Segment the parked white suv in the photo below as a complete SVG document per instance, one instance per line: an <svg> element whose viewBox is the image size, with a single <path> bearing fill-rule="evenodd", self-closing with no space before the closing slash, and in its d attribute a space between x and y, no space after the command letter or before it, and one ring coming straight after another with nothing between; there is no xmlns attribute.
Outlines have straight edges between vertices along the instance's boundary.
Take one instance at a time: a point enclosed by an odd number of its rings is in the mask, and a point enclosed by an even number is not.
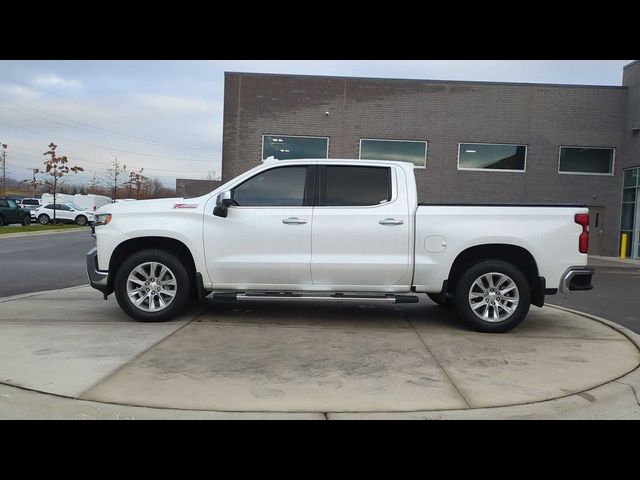
<svg viewBox="0 0 640 480"><path fill-rule="evenodd" d="M49 204L38 208L35 212L35 217L40 224L45 225L53 221L54 217L54 209L56 220L59 221L69 223L75 223L79 225L86 225L94 221L94 212L80 207L71 203L60 203L56 204Z"/></svg>
<svg viewBox="0 0 640 480"><path fill-rule="evenodd" d="M474 329L486 332L505 332L522 322L532 304L542 307L546 295L562 291L591 289L592 269L587 267L588 209L579 205L502 205L418 204L413 165L402 161L314 160L267 161L202 197L131 202L103 206L96 212L95 231L97 246L87 254L87 271L91 285L107 296L114 291L119 305L130 316L141 321L165 321L180 313L190 296L201 297L213 292L215 301L324 301L401 303L418 301L417 294L425 294L441 305L455 305L459 315Z"/></svg>

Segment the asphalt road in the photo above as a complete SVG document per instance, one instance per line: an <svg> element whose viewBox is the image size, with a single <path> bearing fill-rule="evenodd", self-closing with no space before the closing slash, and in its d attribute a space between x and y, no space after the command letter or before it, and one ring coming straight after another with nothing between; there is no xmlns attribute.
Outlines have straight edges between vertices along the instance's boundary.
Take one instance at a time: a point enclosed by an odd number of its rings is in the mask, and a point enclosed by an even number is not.
<svg viewBox="0 0 640 480"><path fill-rule="evenodd" d="M592 281L594 289L586 292L574 292L566 294L560 293L546 298L546 303L559 305L599 316L624 326L635 332L640 334L640 266L631 264L595 259L590 259L589 264L594 267L595 271Z"/></svg>
<svg viewBox="0 0 640 480"><path fill-rule="evenodd" d="M69 287L86 284L87 280L85 269L85 253L95 246L95 240L91 237L89 228L83 228L79 231L39 235L4 238L0 237L0 297L45 290Z"/></svg>
<svg viewBox="0 0 640 480"><path fill-rule="evenodd" d="M0 238L0 297L37 291L54 289L87 284L85 271L85 253L96 245L88 228L80 231L47 235L6 238ZM590 263L596 270L593 280L594 289L587 292L562 293L547 297L547 303L559 305L593 314L618 323L640 334L640 266L596 259L591 259Z"/></svg>

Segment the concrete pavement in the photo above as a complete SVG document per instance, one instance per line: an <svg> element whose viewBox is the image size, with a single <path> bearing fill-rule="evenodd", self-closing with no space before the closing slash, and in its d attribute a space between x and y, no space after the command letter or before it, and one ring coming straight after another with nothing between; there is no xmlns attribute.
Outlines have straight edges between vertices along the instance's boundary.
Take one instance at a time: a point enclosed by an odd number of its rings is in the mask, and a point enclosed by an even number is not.
<svg viewBox="0 0 640 480"><path fill-rule="evenodd" d="M458 323L453 312L423 300L419 304L389 305L353 305L246 303L213 304L210 300L192 306L183 316L169 323L145 324L132 321L121 312L113 297L106 302L90 287L79 287L0 299L0 383L0 418L496 418L640 418L640 409L636 392L640 393L638 336L618 325L556 308L532 309L524 324L508 334L490 335L471 332Z"/></svg>

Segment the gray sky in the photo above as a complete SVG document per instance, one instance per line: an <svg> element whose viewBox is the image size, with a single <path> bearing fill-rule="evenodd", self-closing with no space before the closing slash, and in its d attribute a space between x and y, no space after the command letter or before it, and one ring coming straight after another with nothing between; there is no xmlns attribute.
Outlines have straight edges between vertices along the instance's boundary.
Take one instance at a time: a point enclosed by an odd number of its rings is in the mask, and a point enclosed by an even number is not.
<svg viewBox="0 0 640 480"><path fill-rule="evenodd" d="M0 61L0 142L8 144L7 159L9 176L19 179L30 178L30 168L41 166L47 146L52 141L57 144L59 153L67 156L72 164L84 167L86 172L77 178L77 183L86 183L94 172L103 173L115 156L132 168L143 168L146 176L157 176L168 186L175 186L174 178L204 178L211 172L220 173L223 109L223 72L232 71L427 79L606 85L621 85L622 67L631 60L584 61L241 61Z"/></svg>

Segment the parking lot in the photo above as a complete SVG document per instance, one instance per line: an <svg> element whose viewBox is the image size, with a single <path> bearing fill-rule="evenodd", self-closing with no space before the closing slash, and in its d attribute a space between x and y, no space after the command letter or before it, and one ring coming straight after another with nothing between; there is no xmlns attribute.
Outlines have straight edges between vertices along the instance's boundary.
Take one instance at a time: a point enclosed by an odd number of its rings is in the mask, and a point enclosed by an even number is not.
<svg viewBox="0 0 640 480"><path fill-rule="evenodd" d="M2 258L2 268L0 268L0 297L4 297L17 294L81 285L86 283L85 262L84 254L95 245L95 240L91 237L89 228L85 227L62 232L28 235L0 234L0 258ZM29 227L20 227L26 230Z"/></svg>

